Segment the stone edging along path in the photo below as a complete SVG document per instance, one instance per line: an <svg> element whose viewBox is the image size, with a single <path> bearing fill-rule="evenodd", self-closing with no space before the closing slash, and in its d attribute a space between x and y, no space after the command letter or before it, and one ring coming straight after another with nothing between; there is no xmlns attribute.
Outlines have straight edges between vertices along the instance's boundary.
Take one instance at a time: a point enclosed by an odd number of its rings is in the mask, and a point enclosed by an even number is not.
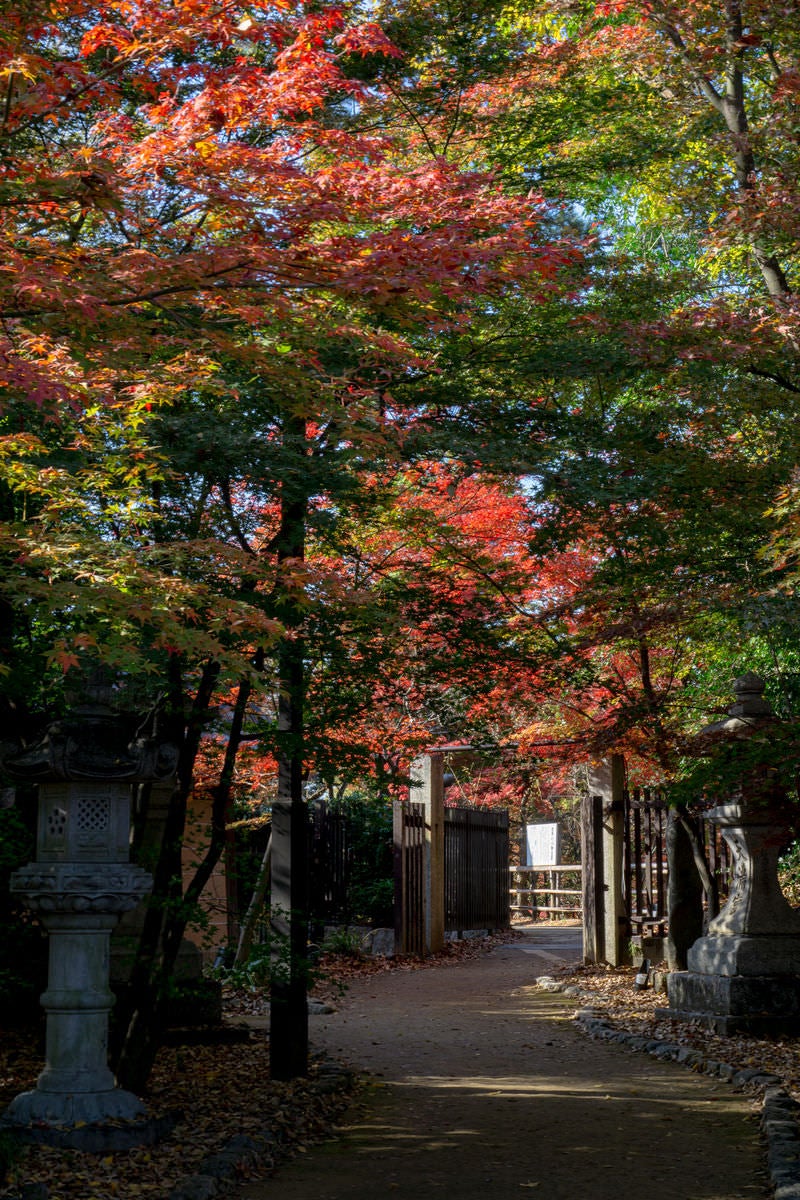
<svg viewBox="0 0 800 1200"><path fill-rule="evenodd" d="M716 1077L739 1088L748 1086L763 1092L761 1124L766 1144L767 1166L775 1200L800 1200L800 1106L786 1091L779 1076L752 1068L739 1070L727 1063L708 1058L698 1051L671 1041L635 1034L620 1028L601 1014L602 1009L594 1004L599 998L579 985L562 983L550 976L541 976L535 981L542 990L562 993L582 1001L585 1006L576 1011L574 1018L581 1029L592 1038L626 1046L631 1050L648 1053L663 1061L674 1061L701 1073Z"/></svg>

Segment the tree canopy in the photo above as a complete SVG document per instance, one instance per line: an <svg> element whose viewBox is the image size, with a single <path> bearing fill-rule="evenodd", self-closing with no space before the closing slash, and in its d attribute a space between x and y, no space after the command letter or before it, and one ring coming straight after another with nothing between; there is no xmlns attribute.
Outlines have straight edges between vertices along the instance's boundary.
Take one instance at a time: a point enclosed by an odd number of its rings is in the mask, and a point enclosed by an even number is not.
<svg viewBox="0 0 800 1200"><path fill-rule="evenodd" d="M370 778L380 794L401 782L414 751L433 740L517 741L535 757L558 751L567 761L624 749L644 774L674 775L688 736L723 703L735 673L759 668L782 714L796 714L800 502L798 429L798 4L736 0L397 0L234 4L208 0L32 0L22 7L4 3L0 39L0 673L6 741L30 741L67 701L73 674L98 657L125 680L130 704L181 747L175 830L200 784L213 798L209 851L182 898L196 899L222 847L237 799L276 795L282 763L329 785ZM162 898L176 902L180 860L173 840L156 873ZM150 929L167 966L183 927Z"/></svg>

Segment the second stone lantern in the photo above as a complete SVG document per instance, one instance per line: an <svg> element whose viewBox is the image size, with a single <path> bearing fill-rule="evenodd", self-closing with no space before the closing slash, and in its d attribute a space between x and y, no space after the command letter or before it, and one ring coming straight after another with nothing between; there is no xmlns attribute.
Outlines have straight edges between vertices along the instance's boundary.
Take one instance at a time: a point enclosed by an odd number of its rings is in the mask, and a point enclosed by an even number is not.
<svg viewBox="0 0 800 1200"><path fill-rule="evenodd" d="M707 932L688 950L688 971L673 971L668 978L669 1009L659 1015L702 1022L721 1034L781 1035L800 1031L800 911L790 906L778 882L779 857L798 834L798 806L779 779L779 773L769 765L769 750L777 741L779 724L763 694L765 681L751 672L735 681L736 700L726 719L706 728L697 738L697 753L714 756L726 748L733 768L729 791L706 816L720 829L734 856L730 889L724 908L709 922Z"/></svg>

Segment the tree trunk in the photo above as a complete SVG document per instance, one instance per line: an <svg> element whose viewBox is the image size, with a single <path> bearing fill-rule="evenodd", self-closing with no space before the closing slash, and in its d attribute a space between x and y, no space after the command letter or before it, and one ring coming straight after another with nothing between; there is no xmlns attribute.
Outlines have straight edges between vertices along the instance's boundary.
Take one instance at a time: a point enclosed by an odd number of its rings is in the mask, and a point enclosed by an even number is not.
<svg viewBox="0 0 800 1200"><path fill-rule="evenodd" d="M301 460L293 477L294 485L284 484L281 500L281 525L277 540L279 568L276 614L286 630L279 652L278 759L278 799L273 809L272 844L272 876L270 922L279 942L288 949L288 960L280 964L282 969L272 972L270 1015L270 1068L273 1079L288 1080L308 1074L307 956L308 952L308 866L307 817L303 794L305 672L303 642L299 632L302 625L305 595L302 580L292 576L292 571L303 566L308 505L308 481ZM293 415L285 421L284 445L296 450L299 461L306 457L306 419Z"/></svg>
<svg viewBox="0 0 800 1200"><path fill-rule="evenodd" d="M685 819L673 808L668 815L667 833L668 883L668 916L669 924L667 954L669 970L685 970L687 965L687 953L692 944L703 934L703 908L702 901L703 889L695 858L694 847L688 833Z"/></svg>
<svg viewBox="0 0 800 1200"><path fill-rule="evenodd" d="M256 925L271 883L272 832L269 837L259 868L252 896L241 927L237 948L233 963L234 967L242 965L247 959L251 951Z"/></svg>
<svg viewBox="0 0 800 1200"><path fill-rule="evenodd" d="M176 785L171 798L154 872L154 883L129 983L115 1009L112 1058L118 1080L123 1087L137 1093L144 1091L162 1039L175 962L187 924L186 903L182 883L182 848L194 767L204 724L219 674L218 663L206 663L187 723L183 716L183 679L179 660L174 655L170 662L170 708L165 735L181 745ZM225 840L213 838L200 870L203 874L191 881L189 900L198 895L221 853Z"/></svg>
<svg viewBox="0 0 800 1200"><path fill-rule="evenodd" d="M708 74L696 65L689 46L667 12L666 8L653 10L653 22L669 39L698 91L722 118L730 138L731 153L738 189L744 195L755 189L757 165L753 151L747 106L742 38L745 26L741 0L725 0L725 27L728 64L723 84L715 85ZM789 282L776 256L758 242L752 242L750 248L769 294L775 297L787 296L791 291Z"/></svg>

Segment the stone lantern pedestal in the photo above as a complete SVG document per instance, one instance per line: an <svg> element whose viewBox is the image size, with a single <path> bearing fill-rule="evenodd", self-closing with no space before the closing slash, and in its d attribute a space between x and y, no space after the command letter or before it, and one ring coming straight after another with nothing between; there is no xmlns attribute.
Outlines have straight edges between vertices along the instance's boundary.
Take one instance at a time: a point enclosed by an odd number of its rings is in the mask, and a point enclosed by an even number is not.
<svg viewBox="0 0 800 1200"><path fill-rule="evenodd" d="M713 808L707 818L719 827L733 854L733 873L728 899L719 914L709 922L707 933L693 944L687 954L687 971L672 972L668 978L669 1009L660 1014L674 1018L699 1020L719 1033L783 1034L800 1031L800 911L794 910L783 896L778 881L778 859L795 835L796 815L792 814L786 796L770 778L769 768L749 766L732 790L730 801ZM701 737L704 745L748 739L776 724L770 707L763 697L763 682L753 674L736 680L737 703L730 709L728 719L708 728Z"/></svg>
<svg viewBox="0 0 800 1200"><path fill-rule="evenodd" d="M117 1086L108 1064L108 1017L114 998L109 986L109 936L122 913L134 908L152 887L151 875L129 862L131 784L164 777L174 771L174 751L148 740L131 738L125 721L102 703L94 702L78 707L69 718L52 727L41 745L4 763L7 770L18 778L39 783L37 859L12 875L11 887L42 922L49 935L49 983L40 1000L47 1015L46 1064L33 1090L15 1097L2 1119L4 1127L47 1126L62 1130L77 1125L136 1120L146 1114L139 1098Z"/></svg>

